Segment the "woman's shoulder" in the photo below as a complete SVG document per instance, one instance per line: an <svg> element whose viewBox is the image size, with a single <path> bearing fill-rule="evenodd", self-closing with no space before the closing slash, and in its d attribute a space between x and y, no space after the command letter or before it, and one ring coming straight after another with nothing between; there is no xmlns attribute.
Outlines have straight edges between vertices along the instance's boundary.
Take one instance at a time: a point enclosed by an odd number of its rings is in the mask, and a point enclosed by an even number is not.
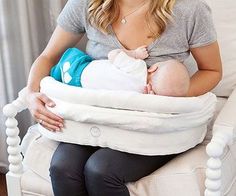
<svg viewBox="0 0 236 196"><path fill-rule="evenodd" d="M87 28L87 8L89 0L68 0L65 6L59 16L57 20L58 25L59 25L64 29L67 31L77 33L85 33L85 29Z"/></svg>
<svg viewBox="0 0 236 196"><path fill-rule="evenodd" d="M181 8L187 10L191 10L204 6L202 7L208 6L208 5L207 1L203 0L176 0L175 7L177 7L179 9Z"/></svg>
<svg viewBox="0 0 236 196"><path fill-rule="evenodd" d="M176 0L176 2L173 9L173 13L177 18L182 17L183 17L187 19L191 19L191 15L192 16L197 13L198 14L204 13L206 12L210 12L211 10L209 6L205 0Z"/></svg>

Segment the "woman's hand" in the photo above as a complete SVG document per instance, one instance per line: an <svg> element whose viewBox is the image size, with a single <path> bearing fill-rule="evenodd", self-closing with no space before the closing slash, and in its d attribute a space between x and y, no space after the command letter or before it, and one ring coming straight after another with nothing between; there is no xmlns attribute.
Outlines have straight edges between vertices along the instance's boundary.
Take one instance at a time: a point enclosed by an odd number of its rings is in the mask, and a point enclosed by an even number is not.
<svg viewBox="0 0 236 196"><path fill-rule="evenodd" d="M80 41L84 34L79 34L66 31L59 26L57 26L47 46L41 54L35 61L31 67L31 68L27 85L28 91L27 102L28 100L29 109L31 113L36 120L38 122L47 129L51 131L59 131L63 126L63 119L49 111L45 106L46 105L53 108L56 104L45 95L39 92L39 85L42 78L49 75L51 69L59 60L61 56L65 51L67 49L73 47Z"/></svg>
<svg viewBox="0 0 236 196"><path fill-rule="evenodd" d="M144 88L143 93L146 94L153 94L154 95L155 94L153 90L152 91L152 86L149 82Z"/></svg>
<svg viewBox="0 0 236 196"><path fill-rule="evenodd" d="M150 67L148 70L147 80L147 84L144 88L143 93L146 94L155 94L152 88L152 84L151 79L154 72L157 71L158 67L158 64L155 64L151 66Z"/></svg>
<svg viewBox="0 0 236 196"><path fill-rule="evenodd" d="M39 92L32 92L28 94L27 99L29 107L29 109L31 113L36 120L38 122L43 126L49 130L54 132L55 131L60 131L60 130L63 126L63 119L49 111L45 106L46 105L50 107L54 107L55 105L55 103L44 94Z"/></svg>
<svg viewBox="0 0 236 196"><path fill-rule="evenodd" d="M150 74L155 72L158 68L158 64L157 63L153 65L148 68L148 73Z"/></svg>

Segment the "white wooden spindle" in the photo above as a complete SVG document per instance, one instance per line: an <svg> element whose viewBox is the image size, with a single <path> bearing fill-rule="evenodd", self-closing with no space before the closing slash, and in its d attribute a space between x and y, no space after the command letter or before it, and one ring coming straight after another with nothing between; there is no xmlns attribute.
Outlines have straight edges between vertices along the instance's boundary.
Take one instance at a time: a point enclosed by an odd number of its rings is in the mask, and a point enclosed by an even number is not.
<svg viewBox="0 0 236 196"><path fill-rule="evenodd" d="M15 117L18 113L27 108L27 105L25 97L25 89L24 89L19 93L19 97L14 101L10 104L7 104L3 109L3 113L7 118L6 123L5 121L6 128L7 142L8 146L7 150L9 155L8 158L9 163L10 163L9 167L9 171L6 176L7 182L8 192L8 196L21 196L21 186L20 179L23 172L22 158L21 154L20 145L20 139L19 134L18 123Z"/></svg>
<svg viewBox="0 0 236 196"><path fill-rule="evenodd" d="M227 144L231 144L233 137L233 127L231 127L224 125L214 125L213 130L213 136L210 143L206 146L206 151L209 157L209 159L207 162L206 176L205 185L206 189L205 192L205 196L222 196L221 184L221 175L222 171L221 170L222 164L221 157Z"/></svg>

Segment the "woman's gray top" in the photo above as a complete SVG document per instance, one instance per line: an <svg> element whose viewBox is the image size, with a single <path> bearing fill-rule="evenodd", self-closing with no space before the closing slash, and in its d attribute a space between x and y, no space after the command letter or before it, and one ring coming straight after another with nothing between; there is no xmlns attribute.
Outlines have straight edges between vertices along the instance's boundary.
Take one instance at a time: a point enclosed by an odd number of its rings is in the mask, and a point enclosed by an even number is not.
<svg viewBox="0 0 236 196"><path fill-rule="evenodd" d="M154 63L170 59L176 59L182 62L190 55L190 48L194 48L208 45L216 41L216 32L213 24L210 7L202 0L176 0L173 11L173 17L174 21L168 24L164 33L157 39L148 46L149 57L145 60L148 66L150 66ZM108 52L114 49L123 48L113 31L110 35L106 35L90 25L87 19L87 9L89 0L69 0L59 16L57 20L58 25L62 27L66 31L77 33L86 33L88 38L86 49L87 54L88 54L95 59L107 59Z"/></svg>

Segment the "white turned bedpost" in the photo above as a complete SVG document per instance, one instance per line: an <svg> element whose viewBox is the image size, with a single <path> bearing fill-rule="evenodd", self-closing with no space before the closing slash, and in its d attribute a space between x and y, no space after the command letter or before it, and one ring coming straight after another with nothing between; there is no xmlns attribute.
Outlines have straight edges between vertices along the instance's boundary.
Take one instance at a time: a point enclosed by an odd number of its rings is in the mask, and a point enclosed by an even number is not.
<svg viewBox="0 0 236 196"><path fill-rule="evenodd" d="M7 181L8 195L9 196L21 196L21 186L20 179L23 172L22 159L21 151L20 146L20 139L19 134L18 123L15 117L18 113L27 108L27 104L25 98L23 90L19 93L19 97L14 101L10 104L7 104L3 109L3 113L7 118L5 125L7 126L6 131L8 148L7 149L9 156L8 155L8 160L10 164L9 167L9 171L6 176Z"/></svg>
<svg viewBox="0 0 236 196"><path fill-rule="evenodd" d="M225 149L232 144L236 137L236 87L229 97L227 101L218 115L215 121L213 128L213 136L210 142L206 147L206 151L210 159L207 162L206 177L205 184L206 188L205 192L205 196L223 196L222 190L223 191L221 186L222 182L221 172L222 170L222 163L221 159Z"/></svg>
<svg viewBox="0 0 236 196"><path fill-rule="evenodd" d="M221 187L221 165L222 167L221 157L223 153L225 148L228 144L232 143L233 137L233 127L229 127L224 125L214 125L213 130L213 136L211 142L207 145L206 149L207 155L208 153L209 158L207 162L206 177L205 184L206 188L205 192L205 196L222 196Z"/></svg>

